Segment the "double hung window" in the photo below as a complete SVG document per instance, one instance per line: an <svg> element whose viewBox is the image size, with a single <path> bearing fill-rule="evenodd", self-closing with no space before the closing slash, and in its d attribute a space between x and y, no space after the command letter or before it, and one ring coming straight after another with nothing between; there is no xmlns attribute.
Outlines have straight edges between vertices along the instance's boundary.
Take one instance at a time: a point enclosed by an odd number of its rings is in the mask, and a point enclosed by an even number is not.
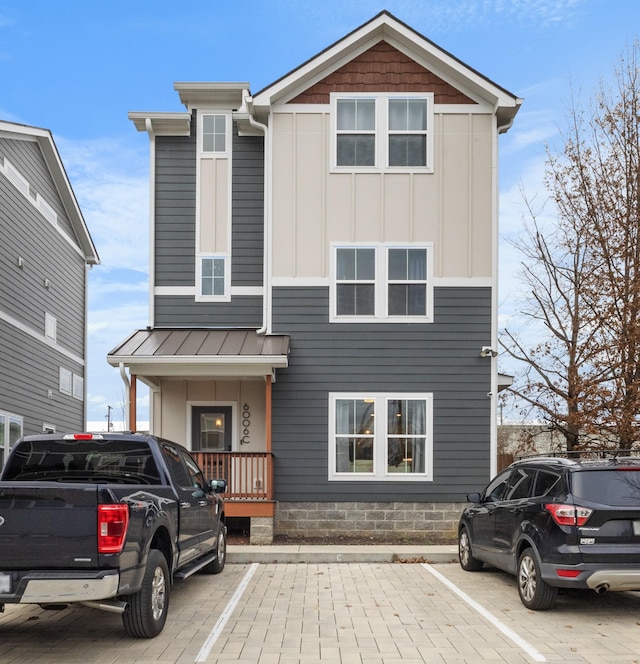
<svg viewBox="0 0 640 664"><path fill-rule="evenodd" d="M396 245L380 245L364 246L349 245L334 247L332 322L430 322L432 318L432 289L430 276L431 264L431 245L412 245L408 247Z"/></svg>
<svg viewBox="0 0 640 664"><path fill-rule="evenodd" d="M348 96L332 95L333 104L332 119L335 140L333 164L336 170L405 170L430 172L433 167L433 93L405 93L398 95L393 94L370 96L355 94Z"/></svg>
<svg viewBox="0 0 640 664"><path fill-rule="evenodd" d="M432 480L432 396L428 394L332 394L330 398L330 457L329 462L331 480Z"/></svg>

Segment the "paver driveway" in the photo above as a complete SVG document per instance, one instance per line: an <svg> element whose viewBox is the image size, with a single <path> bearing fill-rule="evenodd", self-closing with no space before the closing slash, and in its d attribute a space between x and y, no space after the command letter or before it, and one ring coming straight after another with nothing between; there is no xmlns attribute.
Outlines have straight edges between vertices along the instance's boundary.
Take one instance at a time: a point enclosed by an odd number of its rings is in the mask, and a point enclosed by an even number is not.
<svg viewBox="0 0 640 664"><path fill-rule="evenodd" d="M156 664L237 663L288 664L326 662L345 664L414 663L551 662L640 663L640 593L603 595L573 593L561 596L554 611L534 613L524 608L518 599L514 578L492 569L472 574L463 572L456 564L327 564L230 564L220 576L194 576L174 588L169 619L162 635L152 640L133 640L123 633L120 616L84 608L53 612L34 607L8 606L0 618L0 663L5 664ZM467 597L455 592L458 587Z"/></svg>

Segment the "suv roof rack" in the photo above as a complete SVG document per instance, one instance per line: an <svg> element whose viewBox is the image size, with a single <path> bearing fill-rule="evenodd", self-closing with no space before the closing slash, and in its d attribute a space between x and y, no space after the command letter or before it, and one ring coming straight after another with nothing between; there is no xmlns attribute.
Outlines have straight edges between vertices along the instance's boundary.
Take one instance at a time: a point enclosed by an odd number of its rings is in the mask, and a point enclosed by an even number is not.
<svg viewBox="0 0 640 664"><path fill-rule="evenodd" d="M631 450L619 448L614 449L608 448L585 448L580 450L561 451L520 455L516 456L516 461L543 460L541 459L570 460L577 461L603 459L615 460L619 459L640 461L640 450L637 449Z"/></svg>

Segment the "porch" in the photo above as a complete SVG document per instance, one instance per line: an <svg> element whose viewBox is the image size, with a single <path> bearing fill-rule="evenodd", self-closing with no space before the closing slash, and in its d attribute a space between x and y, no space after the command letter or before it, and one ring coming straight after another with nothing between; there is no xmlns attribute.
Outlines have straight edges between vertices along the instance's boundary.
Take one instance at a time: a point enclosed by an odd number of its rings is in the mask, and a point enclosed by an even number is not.
<svg viewBox="0 0 640 664"><path fill-rule="evenodd" d="M222 495L225 505L225 510L228 517L274 517L275 503L273 497L273 456L271 452L201 452L193 451L192 455L201 467L207 479L225 479L227 483L227 492Z"/></svg>

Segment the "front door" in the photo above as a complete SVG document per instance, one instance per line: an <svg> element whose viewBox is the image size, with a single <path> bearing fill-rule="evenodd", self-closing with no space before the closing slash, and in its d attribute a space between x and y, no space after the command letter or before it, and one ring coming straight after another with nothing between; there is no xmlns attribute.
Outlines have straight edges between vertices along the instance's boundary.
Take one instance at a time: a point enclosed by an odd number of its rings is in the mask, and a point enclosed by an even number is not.
<svg viewBox="0 0 640 664"><path fill-rule="evenodd" d="M192 450L204 452L229 452L232 448L232 406L217 406L192 406Z"/></svg>

